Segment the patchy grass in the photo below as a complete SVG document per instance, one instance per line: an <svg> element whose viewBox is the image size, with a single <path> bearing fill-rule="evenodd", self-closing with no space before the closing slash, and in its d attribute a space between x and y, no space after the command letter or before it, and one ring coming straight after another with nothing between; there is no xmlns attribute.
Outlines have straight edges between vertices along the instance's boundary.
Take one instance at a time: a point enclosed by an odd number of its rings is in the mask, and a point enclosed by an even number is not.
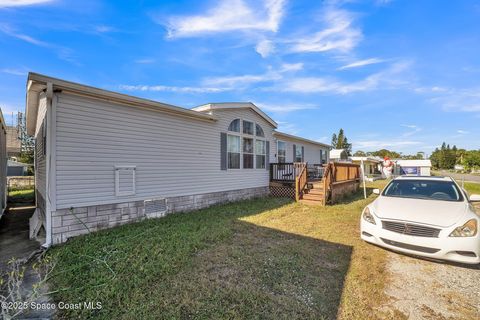
<svg viewBox="0 0 480 320"><path fill-rule="evenodd" d="M465 182L465 184L464 186L468 193L473 194L480 194L480 183L471 183Z"/></svg>
<svg viewBox="0 0 480 320"><path fill-rule="evenodd" d="M28 203L33 203L35 199L35 194L34 189L27 189L23 190L19 190L9 191L8 196L8 200L9 202L14 204L21 203L21 204Z"/></svg>
<svg viewBox="0 0 480 320"><path fill-rule="evenodd" d="M359 237L359 219L362 208L375 198L371 195L365 200L361 191L337 205L325 207L308 206L283 199L267 198L221 205L187 214L171 215L161 219L149 220L75 238L66 244L52 249L50 253L58 262L50 284L56 301L70 302L97 301L102 303L102 310L64 310L58 315L63 318L130 319L134 318L171 319L197 318L206 319L244 318L363 319L378 317L377 303L385 301L384 286L387 279L385 268L386 252L361 241ZM383 182L369 183L369 194L373 187L383 187Z"/></svg>

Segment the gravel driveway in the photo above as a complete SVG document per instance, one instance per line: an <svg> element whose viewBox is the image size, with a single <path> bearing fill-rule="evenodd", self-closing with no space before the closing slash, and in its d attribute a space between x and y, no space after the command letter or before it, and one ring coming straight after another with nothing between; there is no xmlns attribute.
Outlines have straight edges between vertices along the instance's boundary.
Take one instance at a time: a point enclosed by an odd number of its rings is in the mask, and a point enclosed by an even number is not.
<svg viewBox="0 0 480 320"><path fill-rule="evenodd" d="M480 319L480 265L472 266L451 264L424 260L395 253L389 252L389 260L388 269L391 275L390 284L386 290L387 295L391 297L389 303L381 308L387 311L399 310L407 319Z"/></svg>

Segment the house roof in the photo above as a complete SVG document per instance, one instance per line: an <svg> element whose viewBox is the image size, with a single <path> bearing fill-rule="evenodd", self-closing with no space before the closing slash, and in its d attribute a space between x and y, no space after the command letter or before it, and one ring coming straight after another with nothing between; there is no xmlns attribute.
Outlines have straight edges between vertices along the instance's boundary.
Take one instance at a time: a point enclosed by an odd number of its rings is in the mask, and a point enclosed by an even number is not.
<svg viewBox="0 0 480 320"><path fill-rule="evenodd" d="M157 109L160 111L191 118L216 122L217 118L211 115L194 111L176 106L147 99L132 96L124 94L64 80L36 73L31 72L28 74L27 85L26 108L26 117L27 131L29 135L33 135L35 131L36 121L38 109L39 97L40 93L57 90L60 90L75 94L83 95L115 102L122 103L139 107L148 107Z"/></svg>
<svg viewBox="0 0 480 320"><path fill-rule="evenodd" d="M23 163L16 161L12 160L8 160L7 165L9 167L29 167L33 165L30 164Z"/></svg>
<svg viewBox="0 0 480 320"><path fill-rule="evenodd" d="M331 147L330 145L326 144L316 141L300 137L277 131L274 131L273 134L274 136L286 138L287 139L296 140L313 144L318 145L324 147L326 147L330 149Z"/></svg>
<svg viewBox="0 0 480 320"><path fill-rule="evenodd" d="M222 103L210 103L202 105L192 108L192 110L199 112L204 112L219 109L250 109L258 114L268 122L275 128L277 128L277 123L259 108L254 104L250 102L224 102Z"/></svg>
<svg viewBox="0 0 480 320"><path fill-rule="evenodd" d="M367 157L369 156L364 157L358 156L353 156L349 158L353 161L368 161L378 163L382 162L382 160L378 158L372 157Z"/></svg>
<svg viewBox="0 0 480 320"><path fill-rule="evenodd" d="M396 160L396 164L398 165L408 167L406 166L419 167L431 167L431 161L429 160Z"/></svg>
<svg viewBox="0 0 480 320"><path fill-rule="evenodd" d="M345 149L334 149L330 151L330 158L336 158L334 159L339 158L337 159L341 158L342 154L346 152Z"/></svg>

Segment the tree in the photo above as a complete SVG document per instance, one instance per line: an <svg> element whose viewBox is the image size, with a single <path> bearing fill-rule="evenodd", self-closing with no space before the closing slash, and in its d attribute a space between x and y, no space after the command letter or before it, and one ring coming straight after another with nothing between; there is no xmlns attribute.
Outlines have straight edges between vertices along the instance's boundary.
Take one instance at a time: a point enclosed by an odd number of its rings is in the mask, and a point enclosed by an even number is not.
<svg viewBox="0 0 480 320"><path fill-rule="evenodd" d="M393 151L391 151L386 149L382 149L374 152L369 153L373 156L382 157L380 158L388 157L393 159L394 158L399 158L401 157L400 153Z"/></svg>
<svg viewBox="0 0 480 320"><path fill-rule="evenodd" d="M460 163L459 161L460 157L462 159L468 151L463 150L460 152L454 144L452 148L451 146L443 142L440 148L436 148L434 152L431 154L430 159L434 168L441 169L453 169L456 163Z"/></svg>
<svg viewBox="0 0 480 320"><path fill-rule="evenodd" d="M334 133L332 136L332 140L331 144L334 149L345 149L345 150L349 156L351 156L352 148L352 144L348 143L348 140L344 133L344 130L341 128L339 131L338 135Z"/></svg>
<svg viewBox="0 0 480 320"><path fill-rule="evenodd" d="M480 150L470 150L472 151L467 151L464 156L463 163L462 163L468 171L469 170L480 169Z"/></svg>
<svg viewBox="0 0 480 320"><path fill-rule="evenodd" d="M353 154L353 155L357 157L364 157L368 155L363 151L359 150L357 151Z"/></svg>

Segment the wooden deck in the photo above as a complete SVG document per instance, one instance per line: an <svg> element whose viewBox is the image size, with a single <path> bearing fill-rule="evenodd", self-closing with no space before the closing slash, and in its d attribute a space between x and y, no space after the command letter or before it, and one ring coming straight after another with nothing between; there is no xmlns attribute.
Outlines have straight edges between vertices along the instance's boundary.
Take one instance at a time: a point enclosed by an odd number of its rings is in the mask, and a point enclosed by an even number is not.
<svg viewBox="0 0 480 320"><path fill-rule="evenodd" d="M328 203L334 203L347 194L355 192L358 188L360 183L360 169L359 165L348 163L336 163L332 162L325 165L314 165L310 166L306 163L274 163L270 164L270 191L273 196L284 197L289 197L297 201L314 205L325 205ZM317 174L321 171L321 175Z"/></svg>

